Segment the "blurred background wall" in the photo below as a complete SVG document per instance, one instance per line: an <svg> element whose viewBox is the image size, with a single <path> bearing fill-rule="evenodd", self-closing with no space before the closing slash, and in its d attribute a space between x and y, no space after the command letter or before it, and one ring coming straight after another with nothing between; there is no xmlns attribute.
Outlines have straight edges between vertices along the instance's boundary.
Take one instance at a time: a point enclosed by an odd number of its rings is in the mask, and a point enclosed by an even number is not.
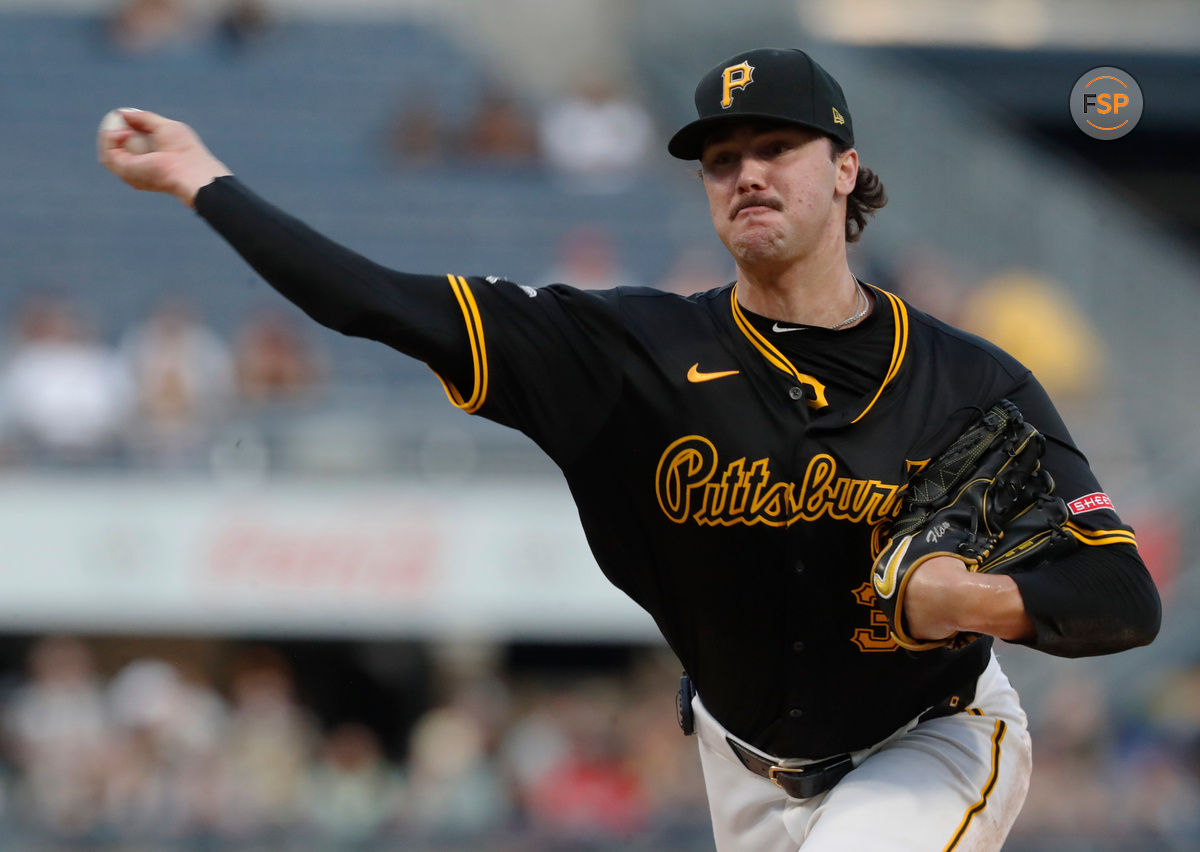
<svg viewBox="0 0 1200 852"><path fill-rule="evenodd" d="M591 562L561 477L521 435L455 412L430 371L375 344L342 338L310 324L175 201L130 192L94 162L94 126L110 107L135 104L187 121L252 188L349 246L394 267L600 287L626 283L693 293L732 278L691 169L665 155L665 138L689 116L695 79L719 59L754 45L804 45L844 84L864 161L881 175L892 199L853 250L855 273L1008 348L1037 371L1138 539L1167 604L1163 633L1153 646L1110 658L1065 662L1002 644L998 650L1032 717L1036 768L1029 802L1006 849L1200 849L1200 635L1188 617L1200 599L1196 552L1200 363L1196 144L1200 139L1200 8L1191 3L1060 0L775 2L452 0L126 0L0 1L0 159L0 326L0 711L0 835L9 849L86 845L96 848L712 849L694 745L674 728L673 695L678 669L647 617L605 583ZM1099 143L1076 130L1066 106L1075 79L1098 65L1118 65L1138 79L1147 103L1140 125L1124 139Z"/></svg>

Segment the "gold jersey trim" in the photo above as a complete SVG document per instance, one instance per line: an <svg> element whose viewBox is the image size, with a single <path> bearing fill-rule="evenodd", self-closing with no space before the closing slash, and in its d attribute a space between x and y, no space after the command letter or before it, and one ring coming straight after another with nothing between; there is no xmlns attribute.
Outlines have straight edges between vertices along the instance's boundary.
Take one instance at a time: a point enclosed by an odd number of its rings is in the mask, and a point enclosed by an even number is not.
<svg viewBox="0 0 1200 852"><path fill-rule="evenodd" d="M464 397L457 387L434 370L451 403L468 414L473 414L479 410L486 400L489 379L487 355L483 327L478 307L470 288L465 278L461 276L447 275L452 290L463 314L471 353L474 382L470 397Z"/></svg>
<svg viewBox="0 0 1200 852"><path fill-rule="evenodd" d="M807 403L811 407L817 409L828 407L825 385L813 376L802 372L751 324L744 314L737 300L737 287L736 282L731 291L731 308L733 317L738 328L771 365L793 377L797 382L812 387L814 398ZM902 300L890 293L872 285L868 285L874 293L887 299L893 313L894 329L893 351L889 367L881 384L868 404L851 422L856 424L873 408L885 389L896 377L907 353L908 339L908 312Z"/></svg>
<svg viewBox="0 0 1200 852"><path fill-rule="evenodd" d="M851 422L856 423L862 419L874 406L887 386L894 380L899 371L907 352L908 338L908 317L907 310L902 300L890 293L868 284L874 292L887 298L893 312L895 334L894 337L892 358L887 372L882 383L874 396L863 411Z"/></svg>
<svg viewBox="0 0 1200 852"><path fill-rule="evenodd" d="M966 833L974 817L985 810L990 796L994 789L998 779L1001 753L1001 745L1006 732L1006 722L997 719L992 737L992 746L991 769L987 780L981 790L980 798L968 808L955 833L942 852L951 852L956 848ZM967 711L980 716L985 715L975 707Z"/></svg>
<svg viewBox="0 0 1200 852"><path fill-rule="evenodd" d="M818 409L828 406L825 391L825 385L812 376L801 372L768 340L751 324L742 311L737 299L737 284L731 289L731 305L733 316L737 325L742 332L766 359L770 363L778 369L790 375L799 383L809 386L814 391L814 398L807 403L810 407Z"/></svg>

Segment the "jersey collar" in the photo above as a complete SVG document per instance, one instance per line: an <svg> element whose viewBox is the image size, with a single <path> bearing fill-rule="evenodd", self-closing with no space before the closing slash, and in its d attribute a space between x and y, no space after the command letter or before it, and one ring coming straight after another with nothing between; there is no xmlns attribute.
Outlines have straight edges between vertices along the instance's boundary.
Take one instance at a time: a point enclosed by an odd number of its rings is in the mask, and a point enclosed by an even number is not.
<svg viewBox="0 0 1200 852"><path fill-rule="evenodd" d="M737 283L730 290L731 311L735 325L761 355L776 369L788 375L798 383L809 388L813 395L807 402L813 410L828 407L824 384L814 377L799 370L786 356L755 328L742 311L737 299ZM906 356L908 344L908 313L903 301L894 295L873 285L867 284L876 297L876 310L890 309L892 313L894 334L892 355L889 367L879 387L855 416L847 421L852 424L859 422L874 407L886 388L897 376Z"/></svg>

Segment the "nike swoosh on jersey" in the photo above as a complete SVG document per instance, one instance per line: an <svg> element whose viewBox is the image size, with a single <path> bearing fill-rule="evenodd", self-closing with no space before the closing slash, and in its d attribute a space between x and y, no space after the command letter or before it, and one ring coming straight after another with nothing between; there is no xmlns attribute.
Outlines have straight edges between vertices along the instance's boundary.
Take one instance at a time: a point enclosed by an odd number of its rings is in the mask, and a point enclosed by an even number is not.
<svg viewBox="0 0 1200 852"><path fill-rule="evenodd" d="M694 383L700 383L731 376L739 374L740 371L736 370L709 372L700 372L698 362L690 367L687 373L687 381Z"/></svg>
<svg viewBox="0 0 1200 852"><path fill-rule="evenodd" d="M789 327L782 327L777 323L772 324L772 331L778 333L782 333L806 330L807 327L803 326Z"/></svg>

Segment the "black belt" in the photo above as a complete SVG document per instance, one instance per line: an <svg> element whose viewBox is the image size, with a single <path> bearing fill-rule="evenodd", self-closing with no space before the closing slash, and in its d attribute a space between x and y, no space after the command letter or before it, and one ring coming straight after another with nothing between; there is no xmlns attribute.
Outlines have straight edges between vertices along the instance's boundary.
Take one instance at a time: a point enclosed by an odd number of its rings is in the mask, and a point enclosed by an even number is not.
<svg viewBox="0 0 1200 852"><path fill-rule="evenodd" d="M743 765L752 772L771 781L792 798L803 799L818 795L829 790L855 767L850 754L843 754L795 767L787 767L754 752L727 735L726 741ZM922 713L917 719L918 723L963 711L973 698L974 690L973 684L968 695L960 694L952 695Z"/></svg>
<svg viewBox="0 0 1200 852"><path fill-rule="evenodd" d="M757 775L767 778L792 798L803 799L818 795L829 790L854 768L851 755L844 754L796 767L782 766L748 749L730 737L726 737L727 742L735 754L746 768Z"/></svg>
<svg viewBox="0 0 1200 852"><path fill-rule="evenodd" d="M808 798L828 791L853 769L854 765L850 754L839 755L796 767L787 767L754 752L727 736L726 741L740 761L748 770L771 781L789 796L798 799ZM978 675L960 689L926 710L917 717L918 723L964 711L973 699ZM682 676L677 701L678 721L684 733L689 736L694 733L694 720L690 703L696 692L686 671Z"/></svg>

